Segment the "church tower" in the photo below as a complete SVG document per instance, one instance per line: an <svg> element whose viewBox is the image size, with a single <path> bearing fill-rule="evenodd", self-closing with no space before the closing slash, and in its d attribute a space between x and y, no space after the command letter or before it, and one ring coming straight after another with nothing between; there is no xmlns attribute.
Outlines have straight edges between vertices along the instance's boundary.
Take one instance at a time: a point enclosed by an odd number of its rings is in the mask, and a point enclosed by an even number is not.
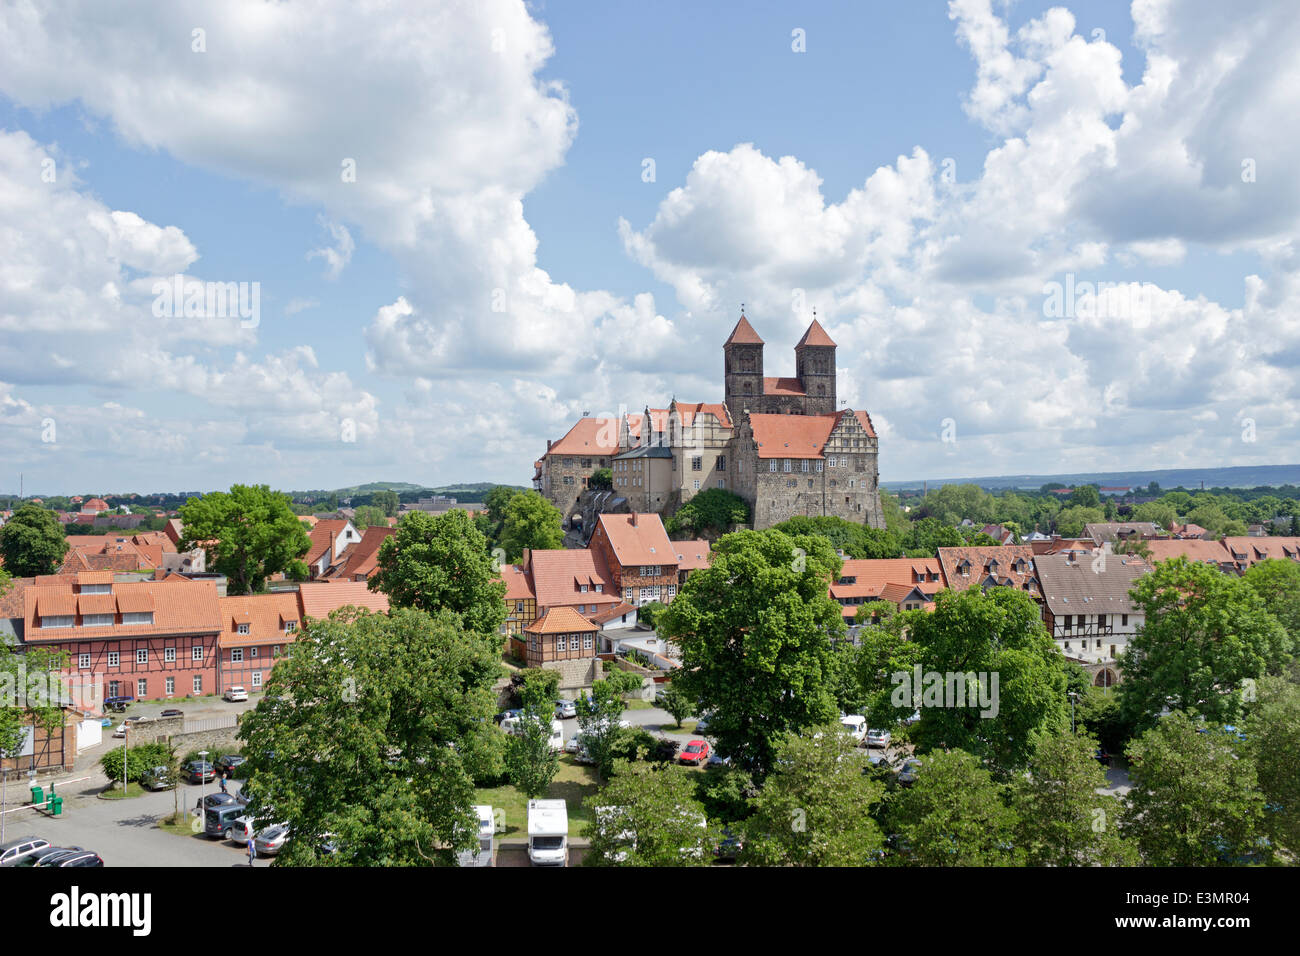
<svg viewBox="0 0 1300 956"><path fill-rule="evenodd" d="M763 391L763 341L748 322L742 310L740 318L724 345L724 400L733 422L739 421L745 409L757 413L761 411Z"/></svg>
<svg viewBox="0 0 1300 956"><path fill-rule="evenodd" d="M836 346L814 316L810 325L795 347L796 374L806 394L804 414L813 415L834 415L838 409L836 395Z"/></svg>

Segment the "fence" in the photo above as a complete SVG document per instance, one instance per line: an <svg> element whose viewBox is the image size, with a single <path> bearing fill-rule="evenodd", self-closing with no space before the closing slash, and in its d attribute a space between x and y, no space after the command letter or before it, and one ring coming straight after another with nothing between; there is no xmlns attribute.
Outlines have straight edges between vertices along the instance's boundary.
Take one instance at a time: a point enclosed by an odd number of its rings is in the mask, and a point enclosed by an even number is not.
<svg viewBox="0 0 1300 956"><path fill-rule="evenodd" d="M186 734L197 733L234 728L238 726L238 715L231 714L201 719L185 719L181 733Z"/></svg>

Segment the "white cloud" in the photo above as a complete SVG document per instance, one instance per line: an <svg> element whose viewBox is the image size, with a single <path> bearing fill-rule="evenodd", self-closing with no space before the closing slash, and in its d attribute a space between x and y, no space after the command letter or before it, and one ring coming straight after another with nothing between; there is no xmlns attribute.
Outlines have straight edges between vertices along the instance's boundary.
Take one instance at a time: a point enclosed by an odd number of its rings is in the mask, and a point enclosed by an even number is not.
<svg viewBox="0 0 1300 956"><path fill-rule="evenodd" d="M320 225L330 233L333 244L314 249L307 254L307 259L321 258L325 260L327 267L325 277L335 281L350 261L355 248L355 243L349 230L343 224L331 222L320 216Z"/></svg>

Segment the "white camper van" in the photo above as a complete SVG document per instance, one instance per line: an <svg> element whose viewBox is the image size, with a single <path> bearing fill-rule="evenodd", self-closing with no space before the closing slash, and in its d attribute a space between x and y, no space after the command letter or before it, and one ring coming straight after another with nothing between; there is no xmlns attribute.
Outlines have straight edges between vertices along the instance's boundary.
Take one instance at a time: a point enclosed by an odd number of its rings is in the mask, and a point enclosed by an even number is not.
<svg viewBox="0 0 1300 956"><path fill-rule="evenodd" d="M476 814L478 822L477 847L473 849L460 851L458 855L458 865L464 867L489 867L494 865L495 833L495 825L492 807L485 805L477 805L472 808Z"/></svg>
<svg viewBox="0 0 1300 956"><path fill-rule="evenodd" d="M548 744L554 752L563 752L565 743L563 733L563 725L558 719L552 719L550 723ZM507 717L501 721L501 727L504 732L511 735L519 735L522 730L522 717Z"/></svg>
<svg viewBox="0 0 1300 956"><path fill-rule="evenodd" d="M867 735L868 727L866 717L859 715L841 715L840 722L846 733L859 745L864 743Z"/></svg>
<svg viewBox="0 0 1300 956"><path fill-rule="evenodd" d="M530 862L535 866L567 866L568 858L567 836L568 832L567 806L565 800L529 800L528 805L528 851Z"/></svg>

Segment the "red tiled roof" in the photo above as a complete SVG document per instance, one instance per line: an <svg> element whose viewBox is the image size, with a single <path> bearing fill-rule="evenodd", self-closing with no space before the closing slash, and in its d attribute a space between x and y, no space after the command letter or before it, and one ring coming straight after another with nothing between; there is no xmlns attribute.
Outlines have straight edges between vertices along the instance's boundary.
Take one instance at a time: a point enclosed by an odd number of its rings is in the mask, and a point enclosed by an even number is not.
<svg viewBox="0 0 1300 956"><path fill-rule="evenodd" d="M602 625L616 618L622 617L637 610L633 605L623 602L605 609L588 617L593 624Z"/></svg>
<svg viewBox="0 0 1300 956"><path fill-rule="evenodd" d="M676 407L680 416L682 425L687 428L692 425L696 416L702 414L711 414L718 419L719 423L724 427L733 427L726 405L719 403L687 403L677 402Z"/></svg>
<svg viewBox="0 0 1300 956"><path fill-rule="evenodd" d="M818 321L814 318L810 325L796 345L796 349L806 346L823 347L836 347L836 343L833 342Z"/></svg>
<svg viewBox="0 0 1300 956"><path fill-rule="evenodd" d="M501 569L501 578L506 584L505 600L536 599L533 587L527 575L521 566L502 564Z"/></svg>
<svg viewBox="0 0 1300 956"><path fill-rule="evenodd" d="M1233 554L1233 559L1237 560L1236 555L1246 554L1245 562L1250 566L1267 559L1296 560L1300 555L1300 538L1287 536L1265 536L1261 537L1239 536L1230 536L1223 539L1224 548Z"/></svg>
<svg viewBox="0 0 1300 956"><path fill-rule="evenodd" d="M303 560L309 565L313 564L333 548L333 544L348 522L339 518L338 520L319 520L308 533L312 546Z"/></svg>
<svg viewBox="0 0 1300 956"><path fill-rule="evenodd" d="M723 345L740 344L747 344L764 345L763 341L742 313L741 317Z"/></svg>
<svg viewBox="0 0 1300 956"><path fill-rule="evenodd" d="M618 437L617 419L605 418L581 418L567 433L547 450L546 455L611 455L617 453Z"/></svg>
<svg viewBox="0 0 1300 956"><path fill-rule="evenodd" d="M667 429L669 414L669 409L658 409L650 408L651 433L661 433ZM645 413L629 413L627 417L629 434L630 438L640 439L645 417Z"/></svg>
<svg viewBox="0 0 1300 956"><path fill-rule="evenodd" d="M838 415L813 416L770 414L751 414L749 418L759 458L785 458L798 459L823 457L823 449L830 434L839 419Z"/></svg>
<svg viewBox="0 0 1300 956"><path fill-rule="evenodd" d="M303 618L326 619L331 612L345 606L353 605L377 612L389 611L389 600L382 592L370 591L366 582L335 581L330 582L304 582L298 586L299 608Z"/></svg>
<svg viewBox="0 0 1300 956"><path fill-rule="evenodd" d="M806 396L806 391L798 378L788 377L764 377L763 382L763 391L764 395Z"/></svg>
<svg viewBox="0 0 1300 956"><path fill-rule="evenodd" d="M377 555L383 541L395 533L395 528L377 525L369 527L364 531L360 542L348 549L349 557L339 576L349 580L366 579L377 569Z"/></svg>
<svg viewBox="0 0 1300 956"><path fill-rule="evenodd" d="M288 622L299 624L301 613L296 593L286 591L219 598L223 629L219 637L219 647L233 647L260 644L291 643L297 632L286 633L285 626ZM237 633L240 623L249 625L249 634Z"/></svg>
<svg viewBox="0 0 1300 956"><path fill-rule="evenodd" d="M600 629L569 606L560 606L553 608L525 627L524 631L529 633L554 634L581 632L594 632Z"/></svg>
<svg viewBox="0 0 1300 956"><path fill-rule="evenodd" d="M1234 559L1221 542L1193 538L1189 539L1151 539L1144 542L1149 550L1153 563L1181 556L1193 562L1208 562L1216 564L1230 563Z"/></svg>
<svg viewBox="0 0 1300 956"><path fill-rule="evenodd" d="M679 571L686 570L696 570L709 567L711 559L711 545L705 538L671 542L677 556L677 564Z"/></svg>
<svg viewBox="0 0 1300 956"><path fill-rule="evenodd" d="M621 600L613 591L612 579L603 561L597 552L588 549L578 550L541 550L531 552L529 567L539 609L561 606L614 604ZM599 583L603 589L599 594L593 589ZM588 589L585 593L578 589L583 583Z"/></svg>
<svg viewBox="0 0 1300 956"><path fill-rule="evenodd" d="M113 598L120 613L154 611L154 623L150 625L116 625L95 627L43 628L37 626L37 615L74 614L78 598L70 581L64 586L34 586L24 589L25 643L178 634L216 633L222 628L216 586L212 581L193 582L194 586L183 588L164 586L159 582L114 583L112 594L103 596Z"/></svg>
<svg viewBox="0 0 1300 956"><path fill-rule="evenodd" d="M621 566L662 565L676 566L676 551L665 530L660 516L654 513L640 514L603 514L597 515L597 535L603 533L607 537L616 559Z"/></svg>
<svg viewBox="0 0 1300 956"><path fill-rule="evenodd" d="M1006 545L998 546L937 548L939 562L943 571L944 585L951 590L960 591L982 584L992 576L998 584L1005 584L1009 581L1013 586L1023 589L1025 584L1037 581L1033 563L1034 553L1032 547L1027 545ZM969 562L969 575L963 577L959 569L964 562ZM1018 561L1023 562L1023 569L1019 572L1013 571L1013 565ZM990 568L991 562L996 562L996 568Z"/></svg>
<svg viewBox="0 0 1300 956"><path fill-rule="evenodd" d="M855 410L853 413L862 427L869 437L876 438L877 436L868 412L864 410ZM839 415L846 414L843 410Z"/></svg>

